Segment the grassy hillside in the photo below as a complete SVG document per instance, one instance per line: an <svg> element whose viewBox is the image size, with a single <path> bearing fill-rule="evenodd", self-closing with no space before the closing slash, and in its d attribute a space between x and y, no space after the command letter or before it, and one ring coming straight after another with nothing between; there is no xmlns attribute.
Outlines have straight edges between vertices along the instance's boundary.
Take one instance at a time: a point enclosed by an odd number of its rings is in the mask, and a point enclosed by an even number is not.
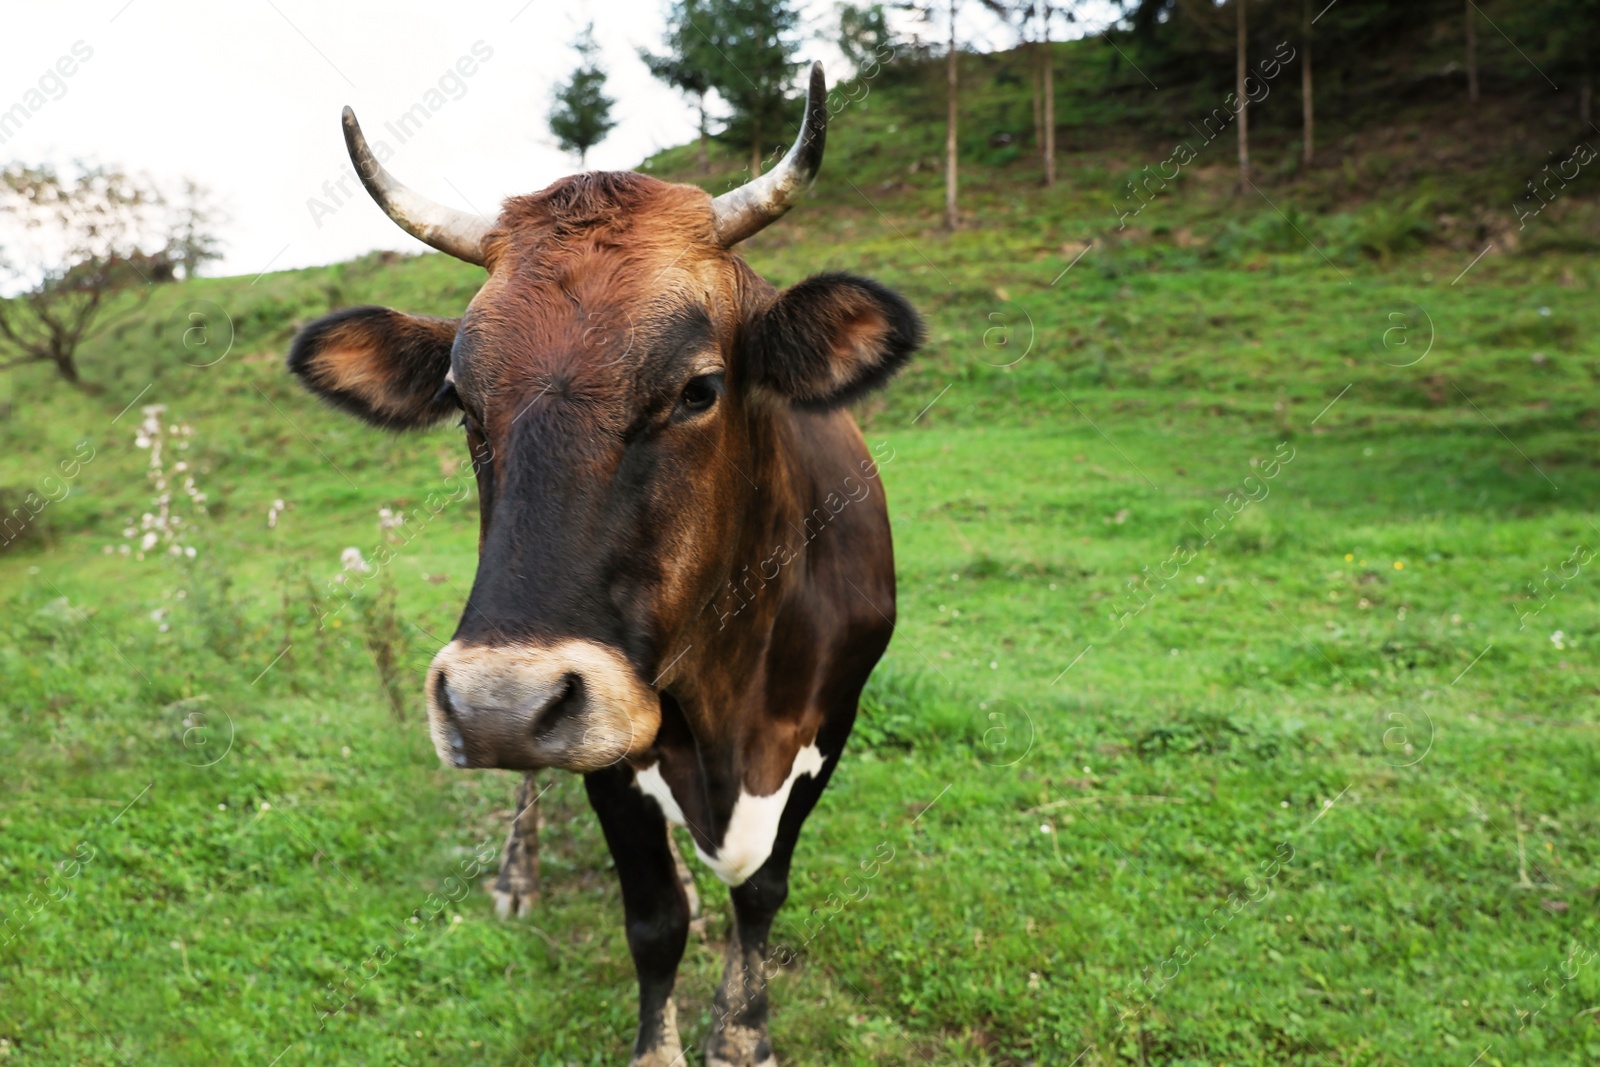
<svg viewBox="0 0 1600 1067"><path fill-rule="evenodd" d="M1594 206L1580 185L1468 269L1487 241L1517 232L1501 201L1517 190L1519 119L1467 129L1415 101L1305 175L1288 166L1290 129L1263 122L1261 195L1236 196L1225 144L1117 230L1122 182L1171 151L1167 103L1116 129L1106 99L1139 94L1092 44L1065 49L1063 182L1040 189L1036 165L992 135L1029 122L1014 57L973 57L966 228L940 231L936 103L914 69L886 74L836 117L825 176L812 200L747 248L752 265L780 284L822 269L854 269L904 290L928 316L932 341L911 370L859 413L884 467L896 532L902 622L846 759L801 842L792 894L774 935L794 952L774 984L776 1048L791 1063L1569 1064L1600 1055L1597 800L1596 420ZM475 567L475 501L446 498L466 455L456 429L386 437L320 407L288 382L280 361L297 324L354 302L458 314L482 272L438 257L375 256L328 268L170 286L92 345L84 370L105 392L84 397L31 370L10 374L11 417L0 423L0 495L57 497L0 556L0 917L0 1058L19 1063L625 1063L635 997L617 890L577 778L550 776L544 898L529 922L499 922L465 870L501 843L514 777L439 769L422 725L420 672L451 631ZM711 923L685 957L679 997L686 1042L704 1038L727 929L723 892L701 871ZM153 403L163 430L180 537L135 558L155 493L135 431ZM366 582L340 582L341 552L389 547L396 558ZM689 177L692 147L650 160L652 173ZM374 650L394 657L392 708ZM407 513L400 531L379 529L380 507ZM730 148L707 186L737 179Z"/></svg>

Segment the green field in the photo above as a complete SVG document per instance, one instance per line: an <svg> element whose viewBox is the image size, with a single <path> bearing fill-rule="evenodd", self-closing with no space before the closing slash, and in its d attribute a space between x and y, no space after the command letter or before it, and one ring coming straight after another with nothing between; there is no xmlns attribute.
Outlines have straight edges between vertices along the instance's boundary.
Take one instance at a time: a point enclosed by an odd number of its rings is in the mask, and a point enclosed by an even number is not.
<svg viewBox="0 0 1600 1067"><path fill-rule="evenodd" d="M1341 175L1264 178L1261 198L1235 198L1222 167L1200 170L1119 233L1105 205L1124 174L1163 156L1162 141L1063 155L1063 186L1040 190L1025 159L972 169L968 227L952 237L937 228L938 174L880 154L917 99L902 86L844 110L818 196L747 250L752 265L782 285L821 269L855 269L902 289L928 316L931 343L910 372L859 410L870 442L883 449L899 571L901 623L844 763L804 834L775 940L794 949L773 987L775 1047L792 1064L1576 1064L1600 1057L1600 792L1595 498L1600 491L1593 206L1576 196L1468 270L1480 239L1437 222L1499 179L1475 171L1430 187L1351 197ZM420 673L452 630L475 568L476 501L433 507L467 459L457 428L386 437L318 406L281 369L293 329L332 308L367 302L456 315L482 273L439 257L373 257L329 268L168 286L93 344L84 372L105 391L83 396L32 370L10 374L10 417L0 423L0 494L58 496L0 556L0 916L0 1061L19 1064L624 1063L634 1030L634 984L609 857L574 776L548 776L543 897L529 921L496 921L485 892L451 878L503 838L515 776L441 770L425 734ZM175 494L180 554L131 552L156 493L135 434L148 404L193 430L162 462L187 462L206 510ZM727 924L725 893L700 870L710 923L685 956L678 997L686 1044L705 1038ZM356 591L336 580L348 546L395 558ZM408 513L404 536L378 529L383 507ZM683 173L685 148L651 161L655 173ZM393 709L372 647L392 651Z"/></svg>

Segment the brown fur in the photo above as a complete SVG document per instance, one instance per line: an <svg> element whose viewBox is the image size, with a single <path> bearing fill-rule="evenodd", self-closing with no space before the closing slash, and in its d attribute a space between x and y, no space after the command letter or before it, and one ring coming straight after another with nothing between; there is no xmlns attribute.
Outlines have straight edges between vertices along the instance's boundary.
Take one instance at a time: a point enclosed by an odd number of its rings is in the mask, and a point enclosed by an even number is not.
<svg viewBox="0 0 1600 1067"><path fill-rule="evenodd" d="M477 671L449 683L456 698L436 724L441 755L467 766L562 766L582 771L618 868L644 1003L635 1061L675 1049L670 993L688 913L663 837L662 808L637 788L632 770L658 768L700 849L716 856L741 793L768 797L785 784L801 748L817 745L823 770L796 778L766 862L731 873L739 950L725 981L711 1056L745 1065L767 1054L763 957L772 916L782 901L798 829L840 759L863 685L894 629L894 571L886 505L874 461L843 403L888 378L921 339L921 324L905 301L867 279L821 274L780 293L715 240L709 194L636 174L583 174L509 201L484 244L489 277L459 323L399 327L377 308L340 314L306 329L289 362L310 388L382 426L432 420L443 398L461 407L479 481L482 518L479 573L456 634L429 681L437 705L449 671ZM578 737L610 690L574 657L524 681L483 675L567 647L601 647L636 674L639 709L653 697L660 713L616 765L532 743L544 705L515 697L521 690L569 694L551 723ZM565 669L587 670L581 689L555 683ZM694 383L716 395L708 407L690 404ZM431 337L429 346L383 343ZM491 723L469 713L489 707Z"/></svg>

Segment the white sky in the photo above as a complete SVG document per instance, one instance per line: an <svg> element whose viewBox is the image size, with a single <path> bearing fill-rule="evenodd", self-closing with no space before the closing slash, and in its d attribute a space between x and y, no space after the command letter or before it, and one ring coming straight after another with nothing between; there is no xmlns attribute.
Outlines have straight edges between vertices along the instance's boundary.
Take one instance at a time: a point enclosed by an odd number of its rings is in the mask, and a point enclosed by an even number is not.
<svg viewBox="0 0 1600 1067"><path fill-rule="evenodd" d="M210 189L227 215L224 258L210 274L245 274L339 261L375 248L418 250L349 180L337 205L322 188L349 172L338 118L342 105L353 105L370 141L387 140L394 153L386 165L400 180L443 203L493 214L505 196L534 191L576 168L574 160L556 147L544 123L552 88L577 62L569 42L593 18L619 125L588 157L591 169L631 169L656 149L682 143L696 135L692 112L681 95L651 78L637 56L638 47L660 48L665 0L457 0L453 3L306 0L86 0L45 4L8 3L0 43L0 116L18 104L40 105L18 130L0 130L0 163L90 160L144 173L170 187L191 176ZM447 93L443 104L405 144L384 130L438 85L476 45L493 53ZM836 47L817 38L834 34L833 0L803 0L804 27L810 33L799 58L823 60L833 81L844 69ZM968 1L962 32L991 47L1009 47L1013 36ZM70 77L39 84L79 42L93 53ZM307 201L315 196L333 210L315 219Z"/></svg>

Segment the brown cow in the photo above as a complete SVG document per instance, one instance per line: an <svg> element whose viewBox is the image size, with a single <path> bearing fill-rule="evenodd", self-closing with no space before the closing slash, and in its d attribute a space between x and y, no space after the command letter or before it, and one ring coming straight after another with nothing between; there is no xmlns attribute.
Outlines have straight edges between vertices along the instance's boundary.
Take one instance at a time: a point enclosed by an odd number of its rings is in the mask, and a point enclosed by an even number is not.
<svg viewBox="0 0 1600 1067"><path fill-rule="evenodd" d="M683 1059L671 994L689 923L688 902L675 873L667 821L688 827L699 856L731 889L735 920L705 1059L708 1064L771 1064L766 992L767 942L800 828L838 763L866 680L889 642L895 613L891 536L876 464L844 404L886 381L921 341L921 322L904 299L871 281L844 274L815 275L779 293L730 249L784 213L816 175L828 119L820 64L812 71L803 130L783 161L766 175L722 196L632 173L582 173L505 203L495 223L433 204L397 183L373 158L348 108L343 119L352 157L369 191L402 228L443 251L488 269L488 279L460 319L427 318L369 306L337 312L307 327L295 341L288 366L312 392L378 426L403 430L460 415L480 486L479 569L454 638L435 658L426 681L431 731L440 758L454 767L578 770L615 860L641 997L633 1064L670 1065Z"/></svg>

